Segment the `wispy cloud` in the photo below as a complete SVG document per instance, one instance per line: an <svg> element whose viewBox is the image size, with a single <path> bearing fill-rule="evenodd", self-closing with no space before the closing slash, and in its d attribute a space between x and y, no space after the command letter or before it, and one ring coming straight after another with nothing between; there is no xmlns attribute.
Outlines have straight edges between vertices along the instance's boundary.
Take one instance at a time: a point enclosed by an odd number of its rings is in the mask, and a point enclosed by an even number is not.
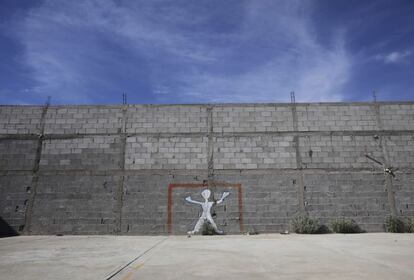
<svg viewBox="0 0 414 280"><path fill-rule="evenodd" d="M232 101L237 102L259 102L286 101L289 97L289 92L295 91L298 101L337 101L342 100L341 87L346 83L350 76L351 60L344 47L344 39L342 30L338 30L333 40L332 47L328 48L319 43L316 35L312 29L312 22L310 16L312 7L300 1L269 2L263 1L255 1L245 4L246 15L242 29L238 36L236 44L241 43L249 46L245 57L239 57L250 61L249 66L236 73L229 74L220 70L220 64L225 68L225 63L232 63L231 59L222 61L214 71L195 71L180 77L184 85L179 92L191 99L198 100L220 102Z"/></svg>
<svg viewBox="0 0 414 280"><path fill-rule="evenodd" d="M147 1L128 2L87 0L83 1L53 1L49 0L29 13L18 29L19 37L25 48L24 62L33 69L33 77L37 82L34 92L47 95L58 92L59 102L90 103L100 99L99 91L116 92L126 83L143 83L158 102L258 102L287 101L290 91L296 91L297 101L337 101L343 99L341 89L350 77L352 60L345 48L343 30L336 30L328 47L320 43L312 22L312 2L292 1L233 1L227 9L221 1L212 6L201 2ZM388 58L395 61L403 58L403 54Z"/></svg>
<svg viewBox="0 0 414 280"><path fill-rule="evenodd" d="M379 60L385 63L390 64L394 64L407 63L409 60L409 58L412 54L412 52L407 50L405 51L394 51L389 53L383 54L379 54L374 57L375 60Z"/></svg>

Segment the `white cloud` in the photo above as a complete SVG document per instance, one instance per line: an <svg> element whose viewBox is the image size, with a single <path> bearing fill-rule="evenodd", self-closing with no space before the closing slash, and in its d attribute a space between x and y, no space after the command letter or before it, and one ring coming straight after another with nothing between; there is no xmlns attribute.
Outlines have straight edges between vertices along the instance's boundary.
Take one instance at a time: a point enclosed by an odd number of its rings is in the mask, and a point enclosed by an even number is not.
<svg viewBox="0 0 414 280"><path fill-rule="evenodd" d="M312 30L312 23L308 15L310 7L303 7L301 2L296 1L274 2L253 1L246 7L247 15L243 30L239 36L239 41L261 41L264 37L275 50L265 63L259 63L242 73L235 75L223 75L222 73L204 72L185 73L181 78L185 85L180 92L193 101L201 100L205 102L265 102L288 101L290 97L289 92L296 91L296 100L300 102L315 101L339 101L343 99L341 88L349 80L351 67L351 59L345 49L343 41L343 33L340 29L335 36L333 46L328 48L320 44Z"/></svg>
<svg viewBox="0 0 414 280"><path fill-rule="evenodd" d="M160 101L181 102L264 102L287 101L291 90L296 91L297 101L341 101L341 89L348 80L352 61L345 48L343 32L338 31L330 47L321 44L312 28L311 3L294 0L286 1L253 1L243 2L243 14L237 19L238 29L226 32L212 32L201 28L209 25L209 10L202 11L172 2L150 1L131 2L126 6L122 6L113 1L86 0L82 1L50 1L29 13L20 30L20 37L25 48L25 61L33 70L33 77L39 84L35 91L47 93L59 91L62 103L77 100L81 103L91 103L95 97L91 92L93 84L109 88L116 88L98 74L100 66L123 68L123 63L104 51L94 37L97 33L121 46L131 54L141 57L147 61L148 75L146 82L152 84L154 94ZM88 35L84 38L76 38L70 34L79 30ZM166 72L164 64L176 65L174 70ZM240 61L244 62L242 67L237 66Z"/></svg>
<svg viewBox="0 0 414 280"><path fill-rule="evenodd" d="M412 55L412 52L410 51L396 51L386 54L379 54L374 57L374 59L382 61L385 63L390 64L406 63L408 62L407 58Z"/></svg>

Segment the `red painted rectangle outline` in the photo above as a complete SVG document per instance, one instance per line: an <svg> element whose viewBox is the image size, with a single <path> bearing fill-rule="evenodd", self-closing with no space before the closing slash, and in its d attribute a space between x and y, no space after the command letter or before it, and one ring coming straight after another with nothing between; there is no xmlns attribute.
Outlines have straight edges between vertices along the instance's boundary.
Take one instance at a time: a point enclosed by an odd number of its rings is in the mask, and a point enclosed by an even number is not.
<svg viewBox="0 0 414 280"><path fill-rule="evenodd" d="M206 188L206 185L201 183L200 184L184 183L181 183L177 184L169 184L168 189L168 209L167 224L168 234L172 234L172 192L174 188ZM242 195L242 191L241 184L218 183L215 183L215 186L237 188L238 198L239 221L240 232L242 233L244 231L243 226L243 214Z"/></svg>

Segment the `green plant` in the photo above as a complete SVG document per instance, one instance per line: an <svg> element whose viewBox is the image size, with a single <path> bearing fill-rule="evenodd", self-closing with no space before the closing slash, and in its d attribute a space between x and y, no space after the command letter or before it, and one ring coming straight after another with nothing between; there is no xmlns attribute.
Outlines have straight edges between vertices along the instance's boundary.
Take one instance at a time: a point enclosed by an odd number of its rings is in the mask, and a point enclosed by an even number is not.
<svg viewBox="0 0 414 280"><path fill-rule="evenodd" d="M294 217L291 222L291 228L293 232L301 234L311 234L316 233L319 227L318 223L307 215L299 215L295 217Z"/></svg>
<svg viewBox="0 0 414 280"><path fill-rule="evenodd" d="M398 233L403 233L405 229L404 222L396 217L394 216L388 216L385 222L385 227L387 232Z"/></svg>
<svg viewBox="0 0 414 280"><path fill-rule="evenodd" d="M408 220L406 224L406 231L410 233L414 233L414 218L408 218Z"/></svg>
<svg viewBox="0 0 414 280"><path fill-rule="evenodd" d="M361 233L363 232L359 226L354 220L342 218L343 219L334 220L331 224L332 230L337 233Z"/></svg>

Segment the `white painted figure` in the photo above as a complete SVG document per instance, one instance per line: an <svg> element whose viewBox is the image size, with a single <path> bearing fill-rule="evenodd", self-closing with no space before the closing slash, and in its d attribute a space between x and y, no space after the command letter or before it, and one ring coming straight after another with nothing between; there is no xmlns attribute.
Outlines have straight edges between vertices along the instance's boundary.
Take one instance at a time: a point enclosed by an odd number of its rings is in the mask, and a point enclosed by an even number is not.
<svg viewBox="0 0 414 280"><path fill-rule="evenodd" d="M199 219L198 220L193 230L188 232L189 236L199 232L204 223L206 222L210 223L214 230L217 234L223 234L223 231L218 230L217 226L214 221L211 215L211 208L212 208L214 204L218 204L222 203L225 198L229 195L229 192L223 192L221 199L215 202L209 202L208 200L211 194L211 191L207 189L204 189L201 194L205 201L203 202L196 201L192 200L190 196L186 197L186 201L196 204L200 205L202 208L203 212Z"/></svg>

